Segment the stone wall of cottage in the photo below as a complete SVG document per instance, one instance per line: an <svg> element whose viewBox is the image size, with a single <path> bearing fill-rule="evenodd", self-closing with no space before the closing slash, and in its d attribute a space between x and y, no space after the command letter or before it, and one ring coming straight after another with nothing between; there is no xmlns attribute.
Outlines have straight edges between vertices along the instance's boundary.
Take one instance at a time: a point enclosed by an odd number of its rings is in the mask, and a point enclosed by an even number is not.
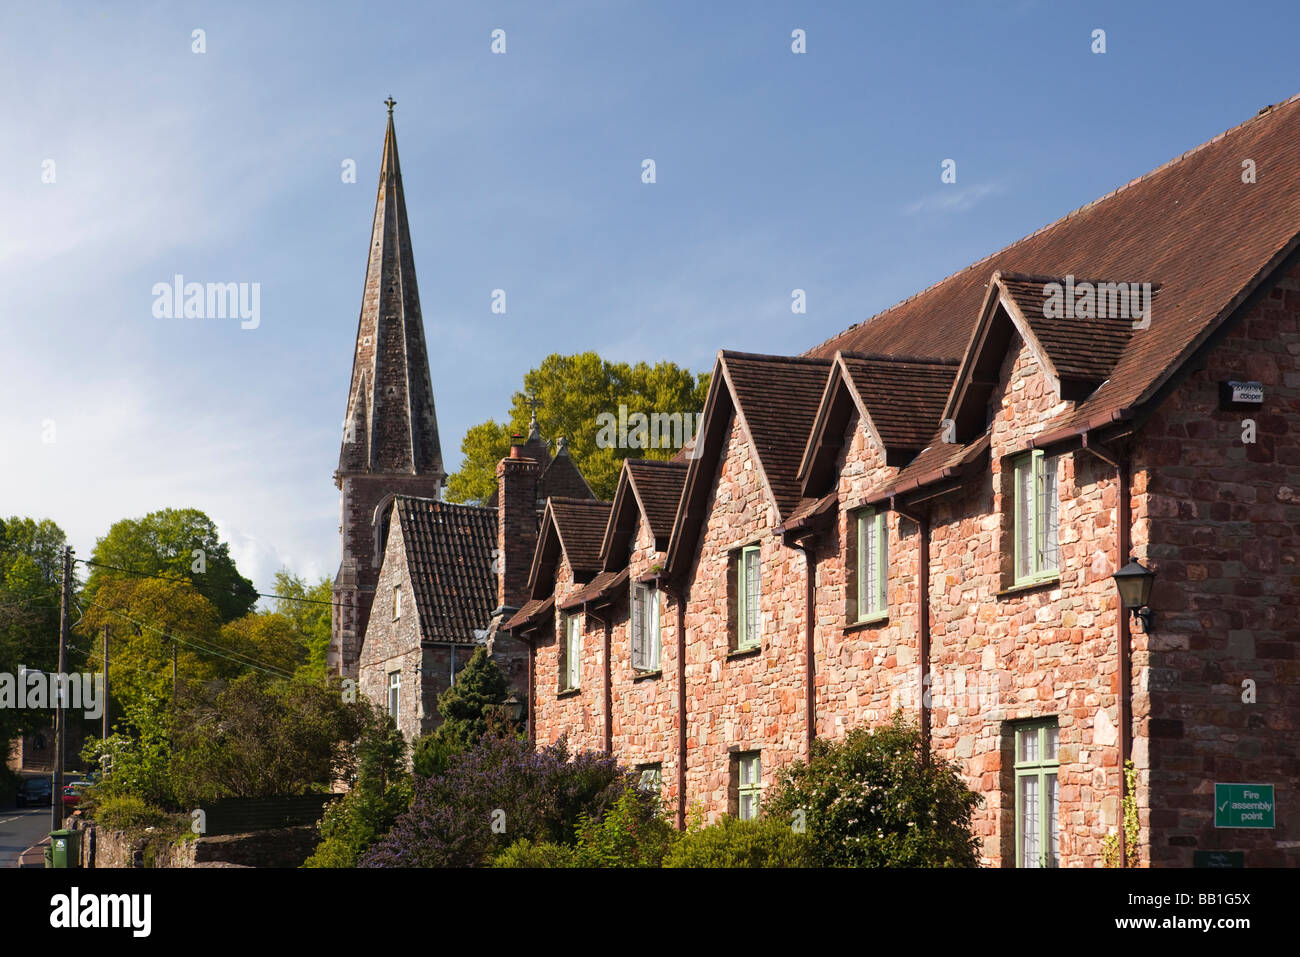
<svg viewBox="0 0 1300 957"><path fill-rule="evenodd" d="M1151 600L1155 616L1148 665L1138 677L1150 712L1141 729L1149 749L1149 801L1143 801L1140 815L1154 865L1191 866L1195 850L1244 850L1246 866L1300 866L1300 633L1300 266L1293 266L1209 352L1205 365L1175 389L1142 431L1141 452L1150 468L1150 543L1137 554L1157 574ZM1276 790L1275 829L1214 828L1214 783L1271 783ZM1264 386L1263 406L1246 409L1220 409L1219 382L1257 380ZM1245 419L1255 422L1255 442L1247 442Z"/></svg>
<svg viewBox="0 0 1300 957"><path fill-rule="evenodd" d="M1132 708L1141 864L1189 866L1195 850L1243 850L1248 866L1296 865L1300 821L1293 796L1300 782L1300 441L1300 268L1276 285L1210 352L1206 365L1180 384L1131 441L1130 554L1157 571L1153 635L1132 624ZM1115 468L1083 449L1059 457L1060 575L1053 581L1018 590L1014 583L1012 458L1069 406L1059 400L1029 347L1013 336L992 403L990 466L961 489L930 502L931 736L936 757L950 761L985 801L974 816L985 865L1015 864L1013 730L1020 720L1055 718L1059 727L1059 854L1065 866L1101 866L1104 840L1120 825L1119 610L1116 588L1118 483ZM778 521L734 415L690 578L687 615L688 801L713 817L732 809L731 754L761 749L765 786L780 766L803 755L803 557L769 534ZM839 473L840 515L817 554L817 733L834 740L854 726L882 723L895 705L917 717L917 526L891 513L889 620L855 629L845 620L848 520L864 494L889 476L856 420L848 427ZM760 652L730 657L726 567L731 549L757 541L763 549L763 644ZM649 741L671 731L672 695L662 711L648 711L618 679L627 649L625 605L613 637L615 752L625 764L639 763ZM1214 829L1214 782L1274 784L1278 807L1274 830ZM1258 411L1219 409L1219 383L1231 379L1261 381L1267 397ZM674 616L666 603L663 690L668 690ZM672 740L663 751L665 786L675 781ZM1242 442L1243 419L1255 421L1255 443ZM1242 700L1246 681L1254 682L1255 701ZM554 671L541 685L554 690Z"/></svg>
<svg viewBox="0 0 1300 957"><path fill-rule="evenodd" d="M557 610L566 598L580 589L566 558L562 556L557 563L554 591L557 609L553 627L540 629L535 639L534 679L535 739L538 746L553 744L561 735L566 735L570 751L604 750L603 706L604 702L603 626L594 619L584 615L580 607L568 613ZM577 614L583 618L582 651L578 691L560 691L561 651L564 635L561 623L565 614Z"/></svg>
<svg viewBox="0 0 1300 957"><path fill-rule="evenodd" d="M1060 456L1056 492L1059 507L1059 579L1021 590L1014 586L1014 496L1012 460L1051 419L1066 410L1032 352L1018 336L1013 336L991 402L992 416L990 468L957 494L936 500L931 511L931 721L933 754L954 763L970 787L985 797L973 820L986 865L1015 864L1014 727L1019 720L1055 718L1059 724L1058 815L1060 861L1067 866L1098 866L1102 861L1102 841L1118 823L1119 793L1117 596L1111 576L1115 572L1117 479L1113 468L1086 452Z"/></svg>
<svg viewBox="0 0 1300 957"><path fill-rule="evenodd" d="M436 475L355 474L340 478L340 524L344 577L351 575L351 582L340 582L333 592L336 605L332 610L332 638L327 665L347 677L357 678L359 657L367 630L380 568L380 551L376 547L375 510L386 496L393 494L437 499L440 495L441 481Z"/></svg>
<svg viewBox="0 0 1300 957"><path fill-rule="evenodd" d="M394 512L365 638L361 650L358 686L362 694L386 712L388 708L389 674L400 671L399 713L398 724L404 736L411 740L422 732L424 720L418 683L426 676L417 671L423 664L418 616L407 567L405 545L400 522ZM394 589L399 582L402 587L401 617L394 619Z"/></svg>
<svg viewBox="0 0 1300 957"><path fill-rule="evenodd" d="M622 764L633 767L656 763L661 765L663 789L661 793L668 806L675 808L678 794L677 653L676 604L660 592L661 647L659 672L644 675L632 669L630 630L630 584L665 561L664 554L656 550L653 536L643 517L639 516L629 548L629 585L610 608L603 610L612 617L611 656L612 749Z"/></svg>
<svg viewBox="0 0 1300 957"><path fill-rule="evenodd" d="M707 501L694 564L688 575L686 683L687 716L687 807L700 806L710 821L733 808L732 765L736 753L761 750L762 786L770 787L777 769L806 754L804 649L805 565L802 554L783 545L772 533L779 520L737 416L733 412L713 489ZM760 546L762 585L760 605L761 645L756 651L733 653L728 608L728 575L732 551L752 543Z"/></svg>
<svg viewBox="0 0 1300 957"><path fill-rule="evenodd" d="M398 726L409 742L434 729L442 722L436 706L437 698L453 682L453 670L458 674L473 654L474 645L468 643L461 645L444 644L422 647L420 621L407 566L405 544L400 521L393 516L365 641L362 646L357 688L373 703L387 712L389 675L393 672L401 673ZM400 618L393 618L395 586L401 583L402 599Z"/></svg>
<svg viewBox="0 0 1300 957"><path fill-rule="evenodd" d="M883 452L870 436L858 414L848 423L836 468L840 509L834 526L817 548L816 715L818 737L837 740L854 728L887 722L894 708L901 707L915 718L920 677L916 623L918 542L915 525L892 512L885 513L888 564L887 619L862 625L848 619L846 587L850 576L856 573L856 554L851 554L858 511L868 493L888 481L897 470L885 463Z"/></svg>

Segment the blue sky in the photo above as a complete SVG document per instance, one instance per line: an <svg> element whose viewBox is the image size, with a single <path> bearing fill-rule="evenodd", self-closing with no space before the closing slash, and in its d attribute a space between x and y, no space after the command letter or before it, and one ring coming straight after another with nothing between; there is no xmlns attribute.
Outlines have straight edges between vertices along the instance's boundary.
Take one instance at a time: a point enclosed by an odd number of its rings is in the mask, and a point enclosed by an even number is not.
<svg viewBox="0 0 1300 957"><path fill-rule="evenodd" d="M1294 42L1300 18L1294 3L846 2L471 2L455 3L169 4L44 4L7 10L0 55L0 513L54 518L84 558L113 521L169 506L202 508L217 520L243 570L265 591L281 564L313 578L336 571L338 498L331 479L340 440L388 96L392 94L444 456L454 471L466 427L504 413L525 372L549 353L593 349L614 360L671 360L705 370L718 349L798 353L1299 91ZM155 319L151 287L179 273L191 281L260 283L261 324L244 330L236 319ZM807 314L790 313L793 288L807 290ZM490 312L494 288L507 291L507 315ZM956 160L957 183L940 183L942 160ZM793 29L806 30L807 54L791 53ZM506 54L490 52L492 30L506 30ZM656 160L657 183L640 182L644 158ZM1106 53L1090 51L1096 28L1106 30ZM193 53L193 30L205 30L206 53ZM355 160L357 183L342 182L344 161Z"/></svg>

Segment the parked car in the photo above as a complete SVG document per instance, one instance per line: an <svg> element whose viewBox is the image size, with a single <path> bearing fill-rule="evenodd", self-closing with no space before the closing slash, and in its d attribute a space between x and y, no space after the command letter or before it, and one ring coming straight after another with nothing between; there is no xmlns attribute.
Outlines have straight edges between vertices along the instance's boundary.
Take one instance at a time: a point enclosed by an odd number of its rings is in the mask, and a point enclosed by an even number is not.
<svg viewBox="0 0 1300 957"><path fill-rule="evenodd" d="M69 783L63 787L63 804L65 808L74 807L80 803L84 791L91 786L90 782L82 780Z"/></svg>
<svg viewBox="0 0 1300 957"><path fill-rule="evenodd" d="M16 799L17 806L40 805L49 805L52 801L52 783L48 777L37 777L35 778L26 778L19 787Z"/></svg>

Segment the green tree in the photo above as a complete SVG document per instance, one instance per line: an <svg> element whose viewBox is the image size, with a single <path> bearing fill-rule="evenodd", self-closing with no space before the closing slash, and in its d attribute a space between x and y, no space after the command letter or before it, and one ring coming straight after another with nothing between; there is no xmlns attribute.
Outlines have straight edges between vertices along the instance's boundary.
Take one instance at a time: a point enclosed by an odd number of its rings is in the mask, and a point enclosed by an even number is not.
<svg viewBox="0 0 1300 957"><path fill-rule="evenodd" d="M349 742L359 738L370 706L362 701L346 703L338 682L325 685L304 679L271 679L249 672L213 695L191 695L173 723L174 756L171 770L178 800L193 806L220 798L288 796L326 789L336 779L349 780L356 774L356 756Z"/></svg>
<svg viewBox="0 0 1300 957"><path fill-rule="evenodd" d="M744 820L728 815L709 827L699 824L688 829L672 845L663 860L664 868L788 868L813 866L814 859L812 846L806 835L795 832L789 823L770 816L757 820Z"/></svg>
<svg viewBox="0 0 1300 957"><path fill-rule="evenodd" d="M92 738L87 741L82 752L83 761L89 767L105 769L107 775L96 789L97 795L112 797L133 796L155 807L177 808L172 776L172 725L168 697L148 690L130 700L108 739Z"/></svg>
<svg viewBox="0 0 1300 957"><path fill-rule="evenodd" d="M982 799L963 784L954 766L936 759L923 761L920 732L897 712L889 724L872 729L856 728L840 742L815 741L809 763L797 761L782 770L773 791L763 802L763 815L795 830L805 828L819 866L880 867L972 867L978 865L978 842L972 831L972 813Z"/></svg>
<svg viewBox="0 0 1300 957"><path fill-rule="evenodd" d="M284 596L276 601L275 611L292 621L299 642L305 650L305 662L301 667L302 673L309 677L324 678L327 671L327 656L332 627L331 616L333 597L333 586L330 579L324 577L315 585L309 587L304 579L285 568L276 573L274 590L277 595Z"/></svg>
<svg viewBox="0 0 1300 957"><path fill-rule="evenodd" d="M254 585L239 573L229 553L229 545L220 539L214 522L198 509L167 509L150 513L140 519L124 519L114 524L106 536L98 540L91 557L92 562L170 578L184 578L217 609L222 622L229 622L251 612L258 599ZM92 565L84 591L86 599L94 601L106 581L122 578L125 573Z"/></svg>
<svg viewBox="0 0 1300 957"><path fill-rule="evenodd" d="M261 612L248 615L221 626L220 643L225 649L274 671L291 674L306 662L307 651L296 623L289 617L279 612Z"/></svg>
<svg viewBox="0 0 1300 957"><path fill-rule="evenodd" d="M103 626L110 626L110 693L116 710L129 708L148 699L171 699L173 653L181 688L218 679L230 679L243 672L244 666L215 652L222 646L220 617L216 608L189 584L146 578L103 579L92 602L83 600L85 612L75 633L89 642L86 666L97 671L102 657Z"/></svg>
<svg viewBox="0 0 1300 957"><path fill-rule="evenodd" d="M708 393L709 373L694 374L670 362L612 363L591 352L567 356L552 354L524 376L523 390L514 395L508 421L504 424L491 420L468 429L462 444L463 464L449 479L447 497L452 502L486 501L496 488L495 466L508 453L512 434L527 435L532 410L527 397L536 396L539 429L549 440L566 437L570 454L598 498L612 498L623 458L641 456L670 459L676 452L669 437L657 448L624 448L598 441L603 414L618 420L620 405L625 405L629 416L636 413L690 416L691 429Z"/></svg>
<svg viewBox="0 0 1300 957"><path fill-rule="evenodd" d="M0 672L17 676L21 667L50 671L56 669L61 579L61 553L65 543L64 532L51 520L12 517L0 522ZM0 707L0 749L7 748L9 742L27 729L48 727L51 717L50 711L17 710L11 707Z"/></svg>
<svg viewBox="0 0 1300 957"><path fill-rule="evenodd" d="M443 720L439 727L416 742L413 765L417 774L424 776L444 773L451 755L462 753L477 745L490 728L494 713L509 695L509 684L497 665L488 655L484 648L479 647L452 685L440 694L436 705Z"/></svg>
<svg viewBox="0 0 1300 957"><path fill-rule="evenodd" d="M357 771L355 785L348 794L328 808L319 826L322 840L303 867L355 867L362 853L390 830L399 815L409 806L412 795L412 779L405 771L407 745L392 717L376 709L370 709L356 747Z"/></svg>

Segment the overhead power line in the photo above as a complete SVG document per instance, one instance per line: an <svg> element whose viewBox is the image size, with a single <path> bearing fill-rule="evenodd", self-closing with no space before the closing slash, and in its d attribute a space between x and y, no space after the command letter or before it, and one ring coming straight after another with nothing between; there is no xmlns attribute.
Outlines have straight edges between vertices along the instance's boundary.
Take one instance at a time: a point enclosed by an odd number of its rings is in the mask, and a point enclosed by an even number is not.
<svg viewBox="0 0 1300 957"><path fill-rule="evenodd" d="M139 621L121 612L96 602L89 603L134 625L143 630L147 630L178 643L195 649L200 652L224 658L242 666L254 668L277 677L292 678L293 674L258 660L244 653L218 645L213 647L211 642L202 643L196 639L188 639L180 637Z"/></svg>
<svg viewBox="0 0 1300 957"><path fill-rule="evenodd" d="M89 560L76 559L75 561L90 566L108 569L139 577L185 584L198 588L199 584L195 579L182 577L166 576ZM342 607L342 603L309 598L268 593L255 592L258 597Z"/></svg>

